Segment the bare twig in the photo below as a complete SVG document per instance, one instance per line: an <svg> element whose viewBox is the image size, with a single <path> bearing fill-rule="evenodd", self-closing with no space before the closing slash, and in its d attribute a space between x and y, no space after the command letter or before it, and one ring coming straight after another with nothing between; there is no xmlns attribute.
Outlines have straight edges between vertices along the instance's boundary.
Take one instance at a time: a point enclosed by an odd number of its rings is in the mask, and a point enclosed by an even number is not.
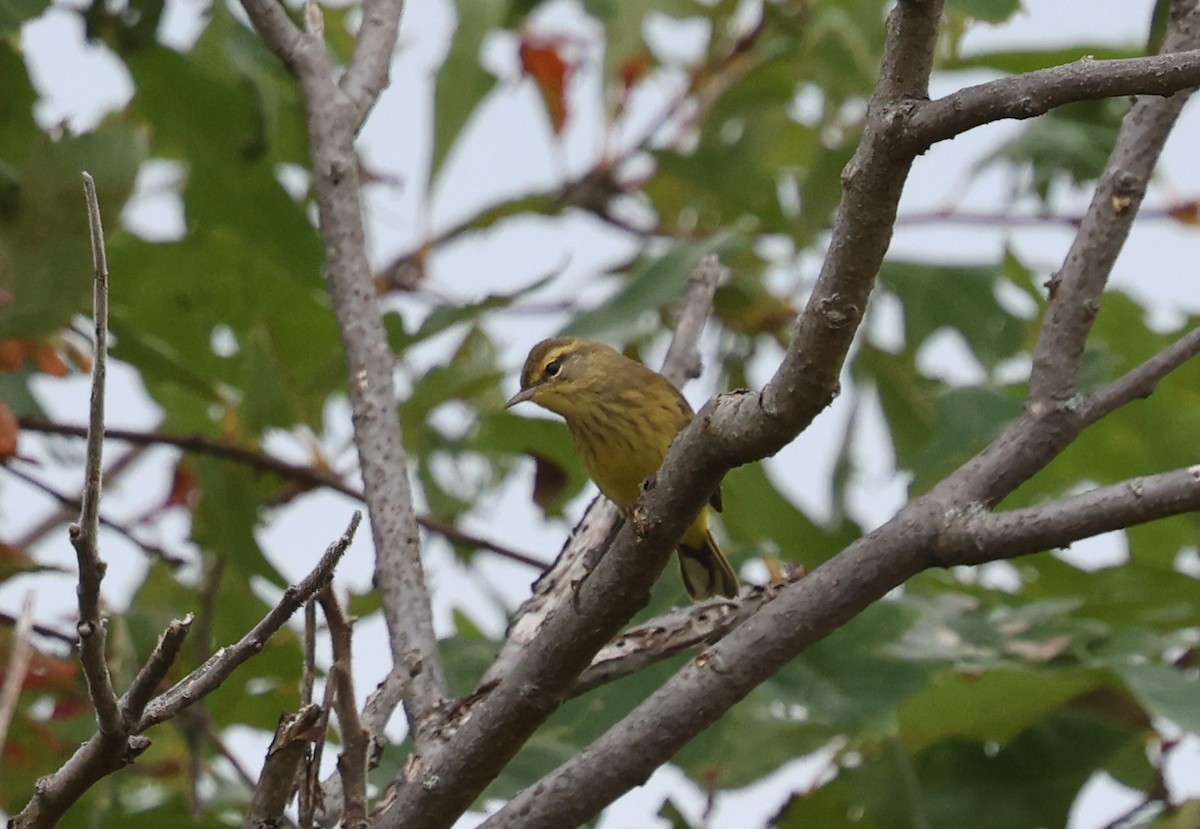
<svg viewBox="0 0 1200 829"><path fill-rule="evenodd" d="M704 256L690 276L673 337L660 372L678 386L701 375L702 363L698 348L699 337L709 317L716 288L727 272L715 254L709 254Z"/></svg>
<svg viewBox="0 0 1200 829"><path fill-rule="evenodd" d="M343 480L338 474L320 467L288 463L259 450L199 435L185 435L108 428L105 432L106 439L126 442L141 446L163 445L176 447L184 451L228 460L262 472L268 472L298 483L308 488L325 487L364 502L363 493ZM535 556L472 534L427 515L417 515L417 521L420 526L445 538L452 543L487 551L541 570L546 569L547 564ZM34 432L78 436L86 436L87 427L57 423L31 416L22 416L17 419L22 429ZM100 523L125 535L149 553L160 556L174 566L185 562L158 548L138 540L131 529L102 518ZM77 503L30 480L33 485L38 486L65 505Z"/></svg>
<svg viewBox="0 0 1200 829"><path fill-rule="evenodd" d="M309 704L295 714L285 714L281 716L274 738L270 746L248 810L242 823L243 829L258 829L279 824L296 785L296 779L312 738L311 733L321 718L320 706Z"/></svg>
<svg viewBox="0 0 1200 829"><path fill-rule="evenodd" d="M172 621L165 632L161 635L151 655L136 676L120 702L121 713L125 724L131 724L137 722L158 687L164 679L179 653L190 630L193 618L189 613L181 620Z"/></svg>
<svg viewBox="0 0 1200 829"><path fill-rule="evenodd" d="M93 370L83 494L79 522L70 527L71 542L76 551L79 570L79 620L77 625L81 661L101 733L118 735L122 730L121 717L108 668L105 651L106 625L100 614L100 585L106 569L98 550L99 509L101 486L106 367L107 363L108 270L100 212L93 179L86 171L83 178L91 236L94 270L94 318L95 358Z"/></svg>
<svg viewBox="0 0 1200 829"><path fill-rule="evenodd" d="M1090 395L1083 408L1082 417L1085 423L1089 425L1134 400L1147 397L1154 391L1160 381L1177 368L1200 352L1200 328L1196 328L1156 355Z"/></svg>
<svg viewBox="0 0 1200 829"><path fill-rule="evenodd" d="M101 515L98 519L99 525L124 537L150 557L160 559L173 568L184 566L186 560L167 551L160 546L148 543L140 539L132 528ZM78 510L82 505L81 501L59 492L40 480L9 463L0 467L5 472L19 479L53 499L66 508L73 507Z"/></svg>
<svg viewBox="0 0 1200 829"><path fill-rule="evenodd" d="M170 689L142 708L141 704L169 669L169 659L177 653L190 620L173 622L128 692L119 703L119 730L115 733L95 732L57 772L39 780L32 797L20 813L10 820L10 829L30 829L53 826L77 799L100 779L130 763L150 746L150 740L140 734L154 724L172 718L219 687L238 666L259 652L268 638L311 596L330 580L336 565L348 546L361 519L361 513L356 512L345 534L328 549L312 572L300 584L289 587L280 601L255 628L234 646L223 649Z"/></svg>
<svg viewBox="0 0 1200 829"><path fill-rule="evenodd" d="M345 801L341 823L349 829L359 829L367 825L366 779L371 740L370 735L363 725L357 708L352 675L352 627L331 588L327 586L318 596L331 636L333 659L329 680L334 689L334 703L342 736L343 749L337 763Z"/></svg>
<svg viewBox="0 0 1200 829"><path fill-rule="evenodd" d="M571 695L580 695L603 685L633 674L685 650L718 641L778 595L782 583L764 586L752 586L735 600L715 599L677 609L624 632L599 651L571 688Z"/></svg>
<svg viewBox="0 0 1200 829"><path fill-rule="evenodd" d="M33 633L65 643L74 646L77 641L77 636L48 626L37 623L33 623L31 629ZM17 626L20 620L19 618L5 612L0 612L0 624L13 626Z"/></svg>
<svg viewBox="0 0 1200 829"><path fill-rule="evenodd" d="M65 523L70 522L80 511L81 506L77 500L71 500L69 504L60 500L61 509L57 512L48 514L44 519L28 529L13 543L19 548L28 548L55 531ZM108 466L104 473L104 484L108 486L142 456L145 447L134 447L124 453ZM80 435L86 437L86 426L80 427ZM25 428L21 423L22 417L18 415L18 423L24 432ZM110 432L106 429L106 439L110 437ZM102 515L102 526L107 526Z"/></svg>
<svg viewBox="0 0 1200 829"><path fill-rule="evenodd" d="M1129 480L1057 499L1035 507L1000 512L972 514L953 524L939 541L939 565L943 560L953 565L971 564L1016 557L1068 545L1075 541L1110 531L1139 525L1154 520L1200 509L1200 465Z"/></svg>
<svg viewBox="0 0 1200 829"><path fill-rule="evenodd" d="M351 61L340 83L341 89L351 103L349 116L356 124L357 133L389 80L389 70L405 0L366 0L362 6L362 16Z"/></svg>
<svg viewBox="0 0 1200 829"><path fill-rule="evenodd" d="M23 601L20 615L12 634L9 660L5 669L3 686L0 690L0 763L2 763L5 744L28 670L33 651L33 644L30 636L33 626L33 619L35 596L33 590L28 590Z"/></svg>
<svg viewBox="0 0 1200 829"><path fill-rule="evenodd" d="M146 708L135 727L137 733L172 717L209 694L223 683L236 668L260 651L266 641L312 596L331 580L335 568L351 542L363 515L356 511L343 535L329 546L313 570L300 583L288 587L280 600L257 625L235 644L220 650L169 690L153 700Z"/></svg>

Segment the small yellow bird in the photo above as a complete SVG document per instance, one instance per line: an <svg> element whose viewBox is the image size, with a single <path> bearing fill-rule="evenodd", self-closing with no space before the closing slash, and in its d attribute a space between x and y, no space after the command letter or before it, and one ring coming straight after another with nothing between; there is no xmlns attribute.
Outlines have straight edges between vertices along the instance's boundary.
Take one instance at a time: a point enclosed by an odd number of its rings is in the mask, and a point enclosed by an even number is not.
<svg viewBox="0 0 1200 829"><path fill-rule="evenodd" d="M588 473L604 495L625 512L638 498L642 482L655 473L666 457L672 439L694 418L693 410L678 389L663 376L601 343L573 337L543 340L531 349L520 375L521 390L505 403L505 408L529 400L563 417ZM722 509L719 490L685 533L677 550L684 587L693 599L700 600L719 594L731 598L738 594L739 580L708 529L710 509Z"/></svg>

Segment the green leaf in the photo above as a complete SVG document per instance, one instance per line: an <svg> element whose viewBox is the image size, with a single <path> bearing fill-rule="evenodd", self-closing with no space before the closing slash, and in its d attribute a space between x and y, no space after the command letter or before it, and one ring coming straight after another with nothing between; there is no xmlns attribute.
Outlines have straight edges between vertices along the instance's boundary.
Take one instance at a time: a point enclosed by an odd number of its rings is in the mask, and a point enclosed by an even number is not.
<svg viewBox="0 0 1200 829"><path fill-rule="evenodd" d="M927 688L904 703L900 711L900 734L906 750L916 753L943 739L954 737L982 742L993 741L1002 745L1052 711L1078 695L1113 684L1111 675L1103 670L1077 668L1040 670L1014 667L1007 669L989 670L980 674L951 670L940 672Z"/></svg>
<svg viewBox="0 0 1200 829"><path fill-rule="evenodd" d="M579 314L563 331L563 335L617 340L629 338L646 329L647 313L679 299L690 276L705 255L715 253L724 260L733 255L744 243L745 229L734 228L698 243L676 242L661 256L644 256L625 279L625 284L611 299L597 308Z"/></svg>
<svg viewBox="0 0 1200 829"><path fill-rule="evenodd" d="M456 0L457 26L446 58L437 74L434 96L433 148L429 171L429 182L435 183L444 163L457 139L485 96L496 85L496 78L481 66L480 51L485 36L500 25L505 15L505 4L491 0Z"/></svg>
<svg viewBox="0 0 1200 829"><path fill-rule="evenodd" d="M722 486L724 509L719 520L737 547L747 548L760 555L780 557L784 560L797 562L811 570L838 552L861 534L859 529L848 521L836 530L822 527L813 522L778 489L762 464L752 464L736 468L729 473Z"/></svg>
<svg viewBox="0 0 1200 829"><path fill-rule="evenodd" d="M895 732L899 705L926 686L936 667L892 657L888 649L904 632L914 616L896 604L878 603L801 655L751 693L715 725L682 749L673 762L696 780L710 786L735 787L750 784L790 760L817 749L836 736L844 736L851 747L865 745Z"/></svg>
<svg viewBox="0 0 1200 829"><path fill-rule="evenodd" d="M936 331L950 326L961 334L985 368L994 369L997 363L1017 353L1025 340L1028 323L1007 311L996 298L996 290L1007 273L998 266L936 266L923 263L887 261L880 270L880 279L903 303L907 351L913 352Z"/></svg>
<svg viewBox="0 0 1200 829"><path fill-rule="evenodd" d="M1020 0L948 0L948 6L977 19L996 24L1005 22L1020 10L1021 6Z"/></svg>
<svg viewBox="0 0 1200 829"><path fill-rule="evenodd" d="M1140 654L1132 659L1113 660L1113 668L1129 686L1132 691L1143 703L1149 712L1171 720L1180 727L1195 734L1200 734L1200 707L1196 704L1200 696L1200 677L1195 668L1180 669L1172 665L1146 662Z"/></svg>
<svg viewBox="0 0 1200 829"><path fill-rule="evenodd" d="M81 171L92 173L106 228L119 228L117 219L129 195L141 162L147 155L148 132L143 128L113 119L94 132L52 141L44 136L34 144L20 172L17 208L0 217L0 279L11 298L0 305L0 329L6 337L40 337L67 327L75 314L90 312L93 278L93 268L86 207L83 197Z"/></svg>
<svg viewBox="0 0 1200 829"><path fill-rule="evenodd" d="M21 28L24 23L40 16L50 5L49 0L0 0L0 36L10 36L19 34Z"/></svg>
<svg viewBox="0 0 1200 829"><path fill-rule="evenodd" d="M1128 104L1125 99L1108 99L1099 101L1077 102L1060 107L1026 125L1018 137L1007 143L980 164L980 171L1001 161L1012 164L1017 172L1024 170L1030 173L1032 190L1045 202L1053 185L1064 182L1079 185L1096 180L1104 168Z"/></svg>
<svg viewBox="0 0 1200 829"><path fill-rule="evenodd" d="M915 475L911 488L913 492L922 492L984 447L1021 413L1023 405L1021 398L1016 394L979 386L944 389L934 400L934 420L931 440L912 460L912 469Z"/></svg>

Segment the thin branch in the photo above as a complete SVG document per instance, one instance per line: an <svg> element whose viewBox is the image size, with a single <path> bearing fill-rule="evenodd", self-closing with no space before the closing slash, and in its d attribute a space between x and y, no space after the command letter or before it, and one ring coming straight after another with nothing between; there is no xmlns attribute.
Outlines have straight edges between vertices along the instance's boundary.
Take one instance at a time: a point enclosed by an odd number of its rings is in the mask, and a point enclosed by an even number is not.
<svg viewBox="0 0 1200 829"><path fill-rule="evenodd" d="M1085 213L1048 213L1022 214L1003 212L985 212L948 207L902 214L897 217L896 228L942 224L957 224L975 226L992 230L1007 228L1061 226L1065 229L1075 230L1083 221ZM1180 222L1177 204L1151 208L1143 207L1138 215L1139 221L1154 220Z"/></svg>
<svg viewBox="0 0 1200 829"><path fill-rule="evenodd" d="M98 520L100 526L113 531L125 538L150 557L160 559L174 569L187 564L186 559L168 552L160 546L148 543L138 538L136 533L132 528L101 515ZM83 502L59 492L43 482L10 463L0 467L4 471L38 490L56 501L65 508L80 508Z"/></svg>
<svg viewBox="0 0 1200 829"><path fill-rule="evenodd" d="M363 725L371 735L381 735L397 706L401 701L406 680L399 666L394 666L390 672L368 696L360 717ZM343 792L343 782L340 774L334 773L322 784L322 799L324 815L327 819L342 814L344 801Z"/></svg>
<svg viewBox="0 0 1200 829"><path fill-rule="evenodd" d="M976 127L1002 120L1032 118L1069 103L1137 95L1168 96L1200 85L1200 50L1191 50L1131 59L1099 60L1085 57L1076 62L971 86L924 105L910 118L908 126L911 137L925 146L954 137Z"/></svg>
<svg viewBox="0 0 1200 829"><path fill-rule="evenodd" d="M1200 510L1200 465L1132 479L1054 500L1039 506L996 513L973 513L952 524L938 541L938 565L980 564L989 561L1012 558L1066 546L1078 540L1180 514Z"/></svg>
<svg viewBox="0 0 1200 829"><path fill-rule="evenodd" d="M30 634L33 628L33 617L35 601L35 594L33 590L28 590L23 601L21 612L11 636L11 644L8 664L5 669L3 686L0 690L0 763L2 763L9 730L14 717L34 649Z"/></svg>
<svg viewBox="0 0 1200 829"><path fill-rule="evenodd" d="M320 726L321 734L314 742L314 749L306 753L303 776L298 786L298 810L299 824L304 827L313 827L319 796L319 778L320 752L323 747L328 714L328 708L323 705ZM301 705L306 706L312 704L316 671L317 605L315 596L304 604L304 670L301 688ZM325 694L328 699L329 689L327 685Z"/></svg>
<svg viewBox="0 0 1200 829"><path fill-rule="evenodd" d="M32 631L38 635L53 639L72 646L76 644L77 640L77 636L48 626L33 622ZM5 612L0 612L0 624L15 626L19 624L20 618Z"/></svg>
<svg viewBox="0 0 1200 829"><path fill-rule="evenodd" d="M353 100L336 84L336 69L321 37L297 32L275 0L241 0L244 8L266 45L282 58L300 86L304 101L318 216L325 249L325 274L348 362L349 391L354 418L355 435L376 552L375 583L380 592L393 662L406 668L409 679L404 702L411 732L418 747L425 740L422 728L449 693L433 626L430 596L423 572L417 524L408 472L410 468L395 408L394 363L366 251L359 164L354 142L361 122L374 105L383 77L378 63L394 49L397 25L376 20L364 33L348 84ZM372 15L400 14L403 6L396 0L376 0L367 11Z"/></svg>
<svg viewBox="0 0 1200 829"><path fill-rule="evenodd" d="M362 6L361 20L350 62L339 85L351 103L350 117L356 124L356 132L362 125L384 88L388 85L390 65L404 6L404 0L366 0Z"/></svg>
<svg viewBox="0 0 1200 829"><path fill-rule="evenodd" d="M77 625L81 661L101 733L116 735L122 731L121 718L106 659L106 622L100 616L100 587L106 568L98 552L99 508L101 489L108 313L108 271L100 213L93 178L85 171L83 179L91 237L94 271L94 314L95 358L93 368L83 494L79 521L68 528L71 542L76 551L79 570L78 587L79 620Z"/></svg>
<svg viewBox="0 0 1200 829"><path fill-rule="evenodd" d="M782 584L773 584L766 586L752 586L735 600L716 599L676 609L622 633L597 653L591 664L578 678L571 688L571 695L576 696L635 673L686 650L718 641L777 596Z"/></svg>
<svg viewBox="0 0 1200 829"><path fill-rule="evenodd" d="M242 824L243 829L258 829L262 827L279 825L282 821L286 807L295 788L297 775L307 753L312 731L317 725L322 715L320 706L309 704L295 714L285 714L281 716L248 809Z"/></svg>
<svg viewBox="0 0 1200 829"><path fill-rule="evenodd" d="M361 512L356 511L343 535L329 546L313 570L300 582L287 588L279 601L256 626L234 645L220 649L202 665L149 704L137 724L135 731L139 733L153 725L176 716L180 711L202 699L221 685L235 669L260 651L267 640L311 597L332 579L335 568L352 541L362 517Z"/></svg>
<svg viewBox="0 0 1200 829"><path fill-rule="evenodd" d="M1156 355L1090 395L1083 409L1082 416L1083 422L1089 425L1114 411L1135 400L1147 397L1154 391L1161 380L1200 352L1200 326L1189 332Z"/></svg>
<svg viewBox="0 0 1200 829"><path fill-rule="evenodd" d="M123 719L127 726L131 726L139 720L151 698L165 678L178 655L191 628L193 616L189 614L180 620L172 620L165 632L161 634L153 651L134 679L129 688L120 701L120 706Z"/></svg>
<svg viewBox="0 0 1200 829"><path fill-rule="evenodd" d="M367 824L366 776L372 738L364 727L356 705L353 681L352 652L352 624L343 611L331 588L327 586L318 595L331 636L333 659L329 680L334 689L335 708L342 736L343 749L337 763L345 803L340 824L350 829L359 829Z"/></svg>
<svg viewBox="0 0 1200 829"><path fill-rule="evenodd" d="M689 278L675 331L660 373L677 386L700 376L702 369L702 363L698 347L699 338L711 313L713 299L718 284L728 273L714 253L703 257Z"/></svg>
<svg viewBox="0 0 1200 829"><path fill-rule="evenodd" d="M199 435L185 435L117 429L109 429L105 431L105 438L141 446L163 445L175 447L184 451L228 460L262 472L268 472L301 484L308 488L323 487L331 489L359 501L364 501L363 493L345 482L338 474L321 467L289 463L259 450ZM417 523L425 529L443 536L452 543L487 551L544 571L548 565L536 556L472 534L427 515L417 515ZM32 416L22 416L17 419L22 429L34 432L75 436L86 436L86 427L56 423ZM139 542L129 529L101 518L102 524L124 534L148 552L162 556L175 566L185 562L156 547ZM45 488L46 493L66 504L76 503Z"/></svg>
<svg viewBox="0 0 1200 829"><path fill-rule="evenodd" d="M63 504L59 512L49 514L41 521L31 527L13 543L19 548L29 548L73 519L79 512L81 506L77 500L73 500L71 505ZM120 456L108 466L104 473L104 485L111 487L114 481L128 469L144 453L144 447L135 447ZM80 428L80 435L86 437L86 426ZM106 429L105 436L107 440L110 435ZM102 515L101 520L103 526L105 520ZM18 416L19 425L22 418Z"/></svg>
<svg viewBox="0 0 1200 829"><path fill-rule="evenodd" d="M139 733L157 723L172 718L220 686L236 667L260 651L268 638L314 593L330 580L334 568L350 542L362 515L356 512L345 534L327 550L315 569L300 584L289 587L280 601L255 628L234 646L223 649L169 690L149 703L141 713L134 710L167 670L168 657L178 652L188 621L174 622L120 704L131 720L140 713L136 723L119 716L120 731L112 734L98 730L54 773L40 779L29 802L9 823L10 829L30 829L53 826L70 807L96 782L132 762L149 747L151 741Z"/></svg>

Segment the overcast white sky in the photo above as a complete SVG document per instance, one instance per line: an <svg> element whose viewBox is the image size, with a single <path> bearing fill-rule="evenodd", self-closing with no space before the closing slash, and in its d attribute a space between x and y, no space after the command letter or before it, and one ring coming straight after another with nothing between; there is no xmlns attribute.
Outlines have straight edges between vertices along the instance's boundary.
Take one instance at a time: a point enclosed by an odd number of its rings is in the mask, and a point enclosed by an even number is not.
<svg viewBox="0 0 1200 829"><path fill-rule="evenodd" d="M528 137L530 123L545 124L536 91L519 77L512 38L497 36L484 45L485 63L504 79L471 129L474 136L452 159L434 203L433 224L441 228L495 198L529 190L589 167L601 149L597 113L578 106L561 152ZM468 301L560 269L567 275L548 296L602 296L585 278L628 255L630 242L588 219L577 217L553 224L538 220L515 222L440 250L430 262L430 286ZM415 183L425 179L432 73L445 51L454 21L448 0L409 0L391 83L361 137L362 154L371 168ZM36 114L44 125L66 121L82 131L127 101L133 90L121 64L102 48L85 45L77 15L54 8L23 31L22 40L41 97ZM976 26L967 37L968 51L1011 46L1139 43L1144 40L1151 0L1094 0L1084 5L1056 0L1025 0L1026 11L1002 27ZM1112 281L1145 301L1164 325L1183 312L1200 313L1200 292L1194 271L1180 264L1200 262L1200 234L1164 224L1144 223L1134 229ZM998 170L973 180L963 195L972 167L1020 125L1005 122L939 145L916 162L901 212L937 209L951 199L968 208L997 209L1011 186ZM1072 238L1065 229L1004 229L925 226L898 231L891 256L937 257L946 261L994 262L1004 245L1011 245L1026 263L1056 268ZM497 631L503 624L498 612L479 612L489 604L482 580L514 604L526 594L533 574L524 567L494 558L469 575L436 540L426 549L440 629L450 630L454 608L466 608ZM258 536L280 571L294 579L304 575L356 506L335 494L306 495L276 515ZM847 411L839 402L769 465L794 499L817 516L828 511L825 483ZM528 500L528 479L485 501L465 523L469 528L549 558L558 551L568 526L544 520ZM373 252L380 263L411 247L427 229L421 187L373 187L367 199ZM905 499L904 481L893 474L888 442L880 429L859 447L852 505L855 517L869 527L888 519ZM713 827L732 829L759 823L824 762L820 758L783 769L771 782L720 798ZM664 791L670 791L693 818L704 808L702 795L674 769L664 769L645 787L627 796L603 827L652 826ZM1193 104L1168 147L1159 172L1164 185L1151 194L1147 204L1200 193L1200 168L1194 161L1200 118ZM170 237L183 226L178 200L170 193L171 167L159 164L144 178L143 196L126 211L126 222L153 237ZM37 591L37 619L64 628L74 609L73 579L64 575L10 580L0 588L0 610L16 613L28 588ZM105 494L105 512L116 517L136 515L147 507L140 493L163 493L173 453L155 449L119 487ZM111 382L110 425L152 429L158 414L130 371L117 368ZM489 323L515 373L529 345L561 327L561 317L497 318ZM8 479L4 483L0 536L14 539L54 508L47 500ZM141 554L117 537L102 539L111 566L104 597L119 608L142 577ZM1099 827L1130 804L1129 794L1110 782L1096 781L1077 806L1070 829ZM51 415L82 423L88 394L86 377L38 384ZM168 0L163 37L181 48L190 43L205 5L197 0ZM339 584L361 590L370 586L370 534L363 532L339 572ZM574 3L556 2L539 12L537 26L590 34ZM64 531L37 546L38 559L73 569L74 561ZM1200 786L1184 784L1200 756L1194 739L1173 767L1172 778L1195 797ZM1122 547L1110 539L1074 546L1074 553L1102 561L1121 560ZM682 55L694 47L695 31L665 23L654 31ZM381 623L365 621L358 630L359 653L385 648ZM186 523L177 517L163 522L161 542L186 550ZM937 78L934 96L988 78L979 72ZM257 768L267 737L247 734L237 740ZM971 371L948 339L936 356L953 371ZM383 674L360 658L358 688L365 694ZM78 490L78 475L74 471L44 476L65 491ZM341 417L334 443L345 446L349 427L344 405L334 404L330 413ZM696 404L715 391L710 376L687 389ZM281 453L296 453L295 443L282 436L270 445ZM446 340L429 344L416 359L432 361ZM598 81L587 68L575 82L584 90ZM774 355L765 355L757 369L765 380ZM569 514L578 515L591 493L574 504ZM1085 192L1069 202L1080 209L1089 199ZM816 260L801 265L815 272Z"/></svg>

